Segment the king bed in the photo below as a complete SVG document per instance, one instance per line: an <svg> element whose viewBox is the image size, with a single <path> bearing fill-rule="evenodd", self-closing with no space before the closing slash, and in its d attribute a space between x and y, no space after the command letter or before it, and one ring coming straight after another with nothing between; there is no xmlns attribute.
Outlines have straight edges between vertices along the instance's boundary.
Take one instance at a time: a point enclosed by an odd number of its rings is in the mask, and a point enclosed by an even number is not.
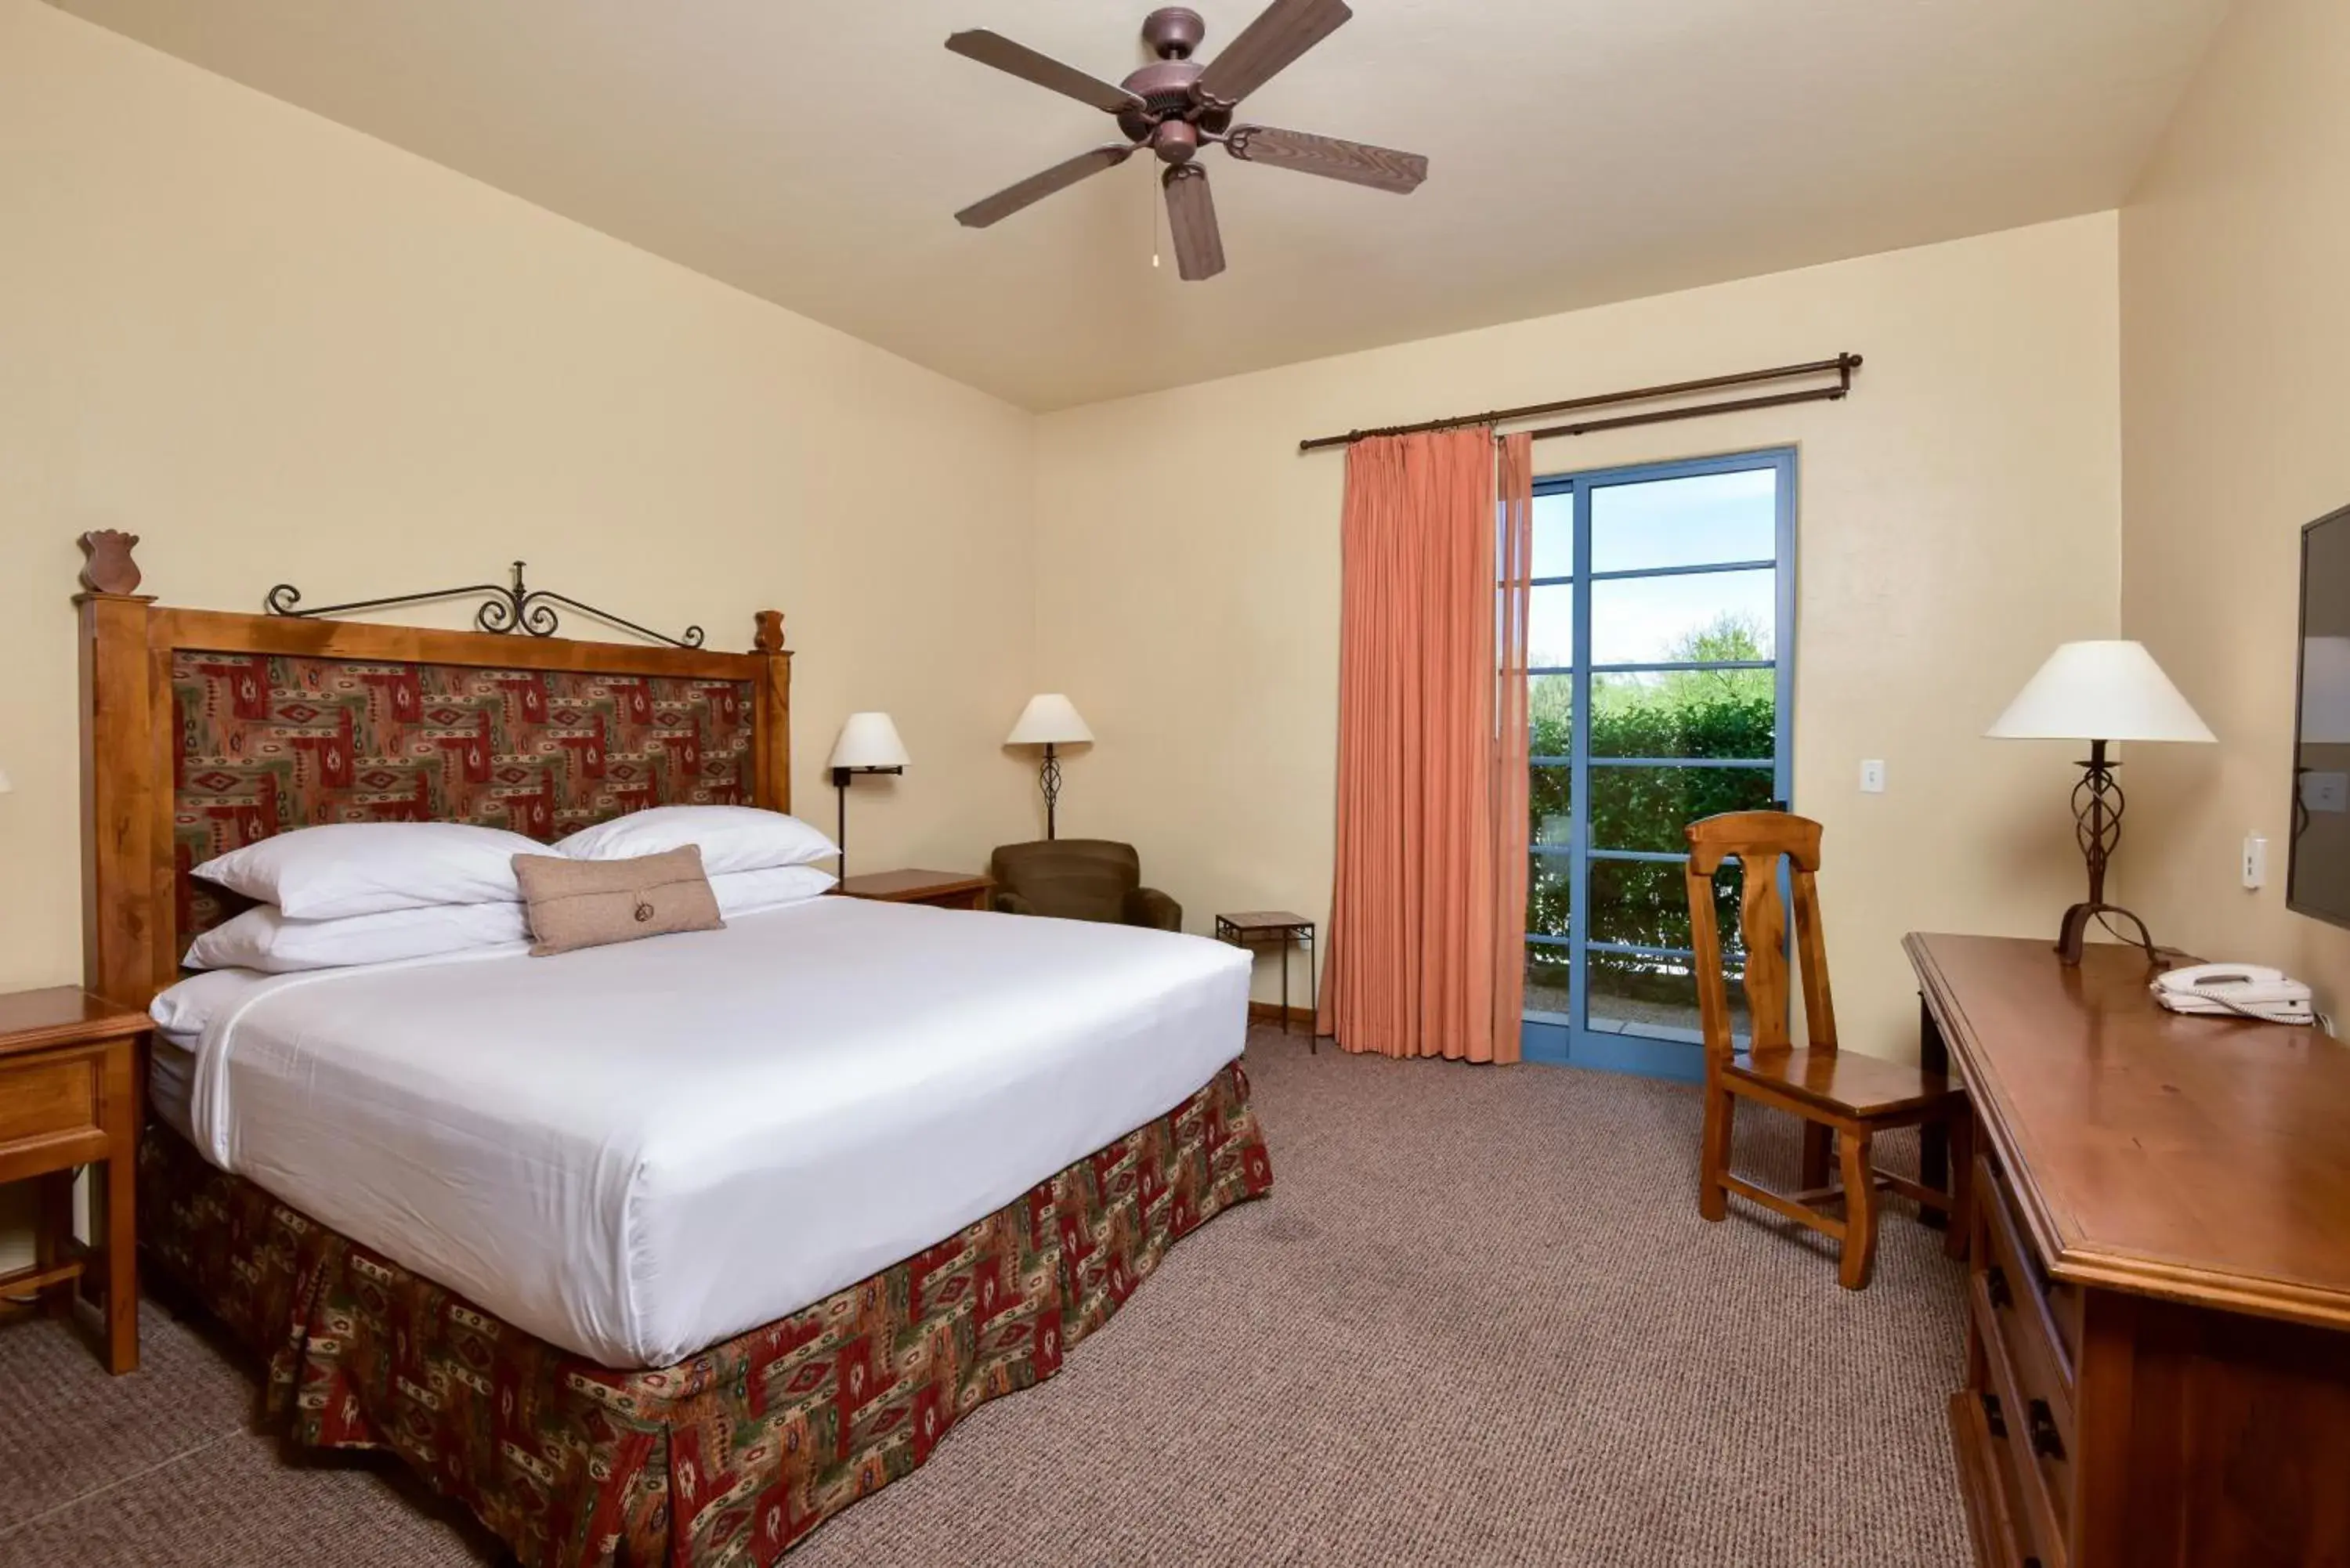
<svg viewBox="0 0 2350 1568"><path fill-rule="evenodd" d="M139 1197L146 1260L266 1363L269 1417L306 1445L390 1449L534 1564L767 1563L847 1503L915 1468L962 1414L1057 1370L1064 1351L1115 1313L1177 1238L1272 1183L1239 1058L1245 1030L1247 963L1232 949L1163 933L816 897L699 930L540 959L522 945L288 973L179 971L190 940L235 912L233 898L190 873L213 856L297 828L348 822L446 822L506 828L542 841L654 805L789 806L789 657L772 611L751 654L159 608L118 577L83 594L88 984L157 1014Z"/></svg>

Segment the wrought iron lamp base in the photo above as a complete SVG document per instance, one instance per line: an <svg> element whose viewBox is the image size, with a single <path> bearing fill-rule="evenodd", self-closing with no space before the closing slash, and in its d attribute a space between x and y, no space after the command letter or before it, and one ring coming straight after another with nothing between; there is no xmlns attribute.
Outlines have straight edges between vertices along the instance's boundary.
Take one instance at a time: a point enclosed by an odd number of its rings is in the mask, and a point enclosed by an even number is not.
<svg viewBox="0 0 2350 1568"><path fill-rule="evenodd" d="M2055 949L2064 965L2075 968L2082 961L2087 929L2092 921L2106 917L2118 917L2128 921L2137 931L2137 946L2143 948L2150 965L2160 967L2161 961L2146 923L2132 911L2110 904L2083 902L2070 907L2064 914Z"/></svg>
<svg viewBox="0 0 2350 1568"><path fill-rule="evenodd" d="M2136 927L2149 964L2159 968L2161 961L2146 924L2137 914L2104 900L2106 867L2119 842L2126 800L2114 774L2118 765L2106 758L2107 741L2094 740L2091 757L2079 763L2085 772L2072 796L2076 820L2076 839L2084 853L2088 873L2088 898L2065 911L2054 950L2066 967L2077 967L2082 961L2088 927L2094 919L2112 928L2106 916L2120 917Z"/></svg>
<svg viewBox="0 0 2350 1568"><path fill-rule="evenodd" d="M1056 807L1062 782L1062 772L1057 759L1055 743L1046 742L1040 768L1040 785L1047 810L1047 841L1056 840Z"/></svg>

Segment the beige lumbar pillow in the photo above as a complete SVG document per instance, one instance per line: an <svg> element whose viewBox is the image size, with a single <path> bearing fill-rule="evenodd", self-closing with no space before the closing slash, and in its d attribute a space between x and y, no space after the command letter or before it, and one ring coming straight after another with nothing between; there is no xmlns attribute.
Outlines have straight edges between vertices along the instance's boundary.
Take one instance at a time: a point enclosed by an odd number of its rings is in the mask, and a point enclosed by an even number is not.
<svg viewBox="0 0 2350 1568"><path fill-rule="evenodd" d="M723 929L723 923L697 846L689 845L663 853L622 860L584 861L557 857L515 855L512 865L527 905L536 957L676 932Z"/></svg>

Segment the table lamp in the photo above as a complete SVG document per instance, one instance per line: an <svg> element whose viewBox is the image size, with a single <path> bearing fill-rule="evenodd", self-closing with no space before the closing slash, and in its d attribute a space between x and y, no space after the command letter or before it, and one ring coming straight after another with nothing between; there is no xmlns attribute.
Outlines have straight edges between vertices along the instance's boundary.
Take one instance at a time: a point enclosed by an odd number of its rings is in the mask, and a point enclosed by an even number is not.
<svg viewBox="0 0 2350 1568"><path fill-rule="evenodd" d="M1008 745L1043 745L1044 754L1040 768L1040 784L1047 808L1047 840L1056 838L1056 805L1062 778L1055 750L1059 744L1090 742L1095 738L1067 697L1057 692L1033 696L1004 743Z"/></svg>
<svg viewBox="0 0 2350 1568"><path fill-rule="evenodd" d="M838 803L836 843L840 846L839 875L846 879L846 792L852 778L858 774L903 774L910 759L889 716L883 711L853 712L844 723L828 763Z"/></svg>
<svg viewBox="0 0 2350 1568"><path fill-rule="evenodd" d="M2105 901L2105 875L2118 843L2125 802L2106 746L2116 741L2213 742L2215 737L2141 643L2126 640L2088 640L2060 645L1986 733L1996 738L2088 740L2092 750L2072 794L2078 839L2088 867L2088 898L2066 910L2055 950L2068 967L2079 964L2089 920L2117 915L2135 925L2150 962L2159 962L2150 933L2138 916Z"/></svg>

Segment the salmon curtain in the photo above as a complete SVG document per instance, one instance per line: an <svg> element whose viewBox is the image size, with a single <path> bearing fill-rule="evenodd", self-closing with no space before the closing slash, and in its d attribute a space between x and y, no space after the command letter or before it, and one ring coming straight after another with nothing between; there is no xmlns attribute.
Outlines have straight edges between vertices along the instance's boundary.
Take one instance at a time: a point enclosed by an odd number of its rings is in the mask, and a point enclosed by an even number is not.
<svg viewBox="0 0 2350 1568"><path fill-rule="evenodd" d="M1501 1063L1518 1060L1527 876L1527 624L1531 545L1531 441L1478 429L1362 440L1349 450L1342 535L1343 567L1336 863L1319 1027L1349 1051Z"/></svg>

